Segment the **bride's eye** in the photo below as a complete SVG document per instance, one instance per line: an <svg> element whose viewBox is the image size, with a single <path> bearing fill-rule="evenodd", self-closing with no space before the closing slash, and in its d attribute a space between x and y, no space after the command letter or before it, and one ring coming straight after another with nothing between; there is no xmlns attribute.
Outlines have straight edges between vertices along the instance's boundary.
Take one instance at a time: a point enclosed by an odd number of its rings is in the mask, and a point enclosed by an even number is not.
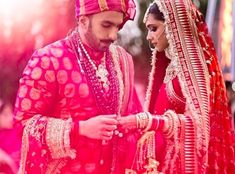
<svg viewBox="0 0 235 174"><path fill-rule="evenodd" d="M149 26L149 31L154 32L157 30L157 27L151 26L150 28Z"/></svg>

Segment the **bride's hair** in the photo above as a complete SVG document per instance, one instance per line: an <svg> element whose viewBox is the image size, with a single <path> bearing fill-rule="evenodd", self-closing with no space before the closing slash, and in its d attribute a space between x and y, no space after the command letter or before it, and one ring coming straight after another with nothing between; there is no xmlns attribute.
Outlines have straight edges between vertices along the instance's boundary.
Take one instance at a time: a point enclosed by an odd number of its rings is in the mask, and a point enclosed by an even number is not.
<svg viewBox="0 0 235 174"><path fill-rule="evenodd" d="M150 7L149 6L148 14L150 14L154 15L154 18L158 20L165 21L163 13L159 10L159 8L156 3L152 3Z"/></svg>

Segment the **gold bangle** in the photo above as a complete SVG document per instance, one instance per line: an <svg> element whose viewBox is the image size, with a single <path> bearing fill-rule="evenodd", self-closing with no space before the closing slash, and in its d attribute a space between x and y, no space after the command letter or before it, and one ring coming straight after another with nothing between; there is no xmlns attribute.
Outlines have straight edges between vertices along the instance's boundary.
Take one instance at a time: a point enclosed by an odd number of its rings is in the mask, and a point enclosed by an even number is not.
<svg viewBox="0 0 235 174"><path fill-rule="evenodd" d="M143 132L147 132L149 129L150 131L150 129L152 125L153 118L151 114L149 112L145 112L148 118L148 122L146 127L143 131Z"/></svg>
<svg viewBox="0 0 235 174"><path fill-rule="evenodd" d="M164 115L168 120L168 125L169 127L168 128L164 133L166 137L171 137L174 133L174 128L175 126L174 121L175 123L173 115L169 113L165 113Z"/></svg>
<svg viewBox="0 0 235 174"><path fill-rule="evenodd" d="M148 115L144 112L140 112L142 113L138 113L136 116L137 122L137 128L142 129L146 128L146 127L148 123L148 119L149 121Z"/></svg>

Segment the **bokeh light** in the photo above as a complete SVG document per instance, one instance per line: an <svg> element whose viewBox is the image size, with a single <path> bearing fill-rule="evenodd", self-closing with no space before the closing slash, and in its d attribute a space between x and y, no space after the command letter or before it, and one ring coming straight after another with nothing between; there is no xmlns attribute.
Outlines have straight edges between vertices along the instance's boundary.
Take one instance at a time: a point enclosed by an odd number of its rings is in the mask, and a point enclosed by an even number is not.
<svg viewBox="0 0 235 174"><path fill-rule="evenodd" d="M233 19L232 14L233 0L227 0L221 2L221 19L223 19L219 21L220 25L219 30L219 41L221 56L221 66L224 72L224 76L226 80L231 80L231 75L230 68L231 70L232 51L233 33Z"/></svg>
<svg viewBox="0 0 235 174"><path fill-rule="evenodd" d="M10 100L13 104L19 78L27 62L34 50L42 47L47 44L53 42L66 36L70 29L74 27L75 22L74 11L74 1L68 0L0 0L0 67L1 71L0 76L0 99Z"/></svg>
<svg viewBox="0 0 235 174"><path fill-rule="evenodd" d="M0 11L1 27L3 30L3 35L5 39L6 39L10 38L13 32L13 26L17 24L22 27L25 25L21 25L28 21L28 19L31 17L29 16L34 16L38 13L40 13L40 9L42 9L43 0L32 0L34 1L26 0L1 0L0 3Z"/></svg>

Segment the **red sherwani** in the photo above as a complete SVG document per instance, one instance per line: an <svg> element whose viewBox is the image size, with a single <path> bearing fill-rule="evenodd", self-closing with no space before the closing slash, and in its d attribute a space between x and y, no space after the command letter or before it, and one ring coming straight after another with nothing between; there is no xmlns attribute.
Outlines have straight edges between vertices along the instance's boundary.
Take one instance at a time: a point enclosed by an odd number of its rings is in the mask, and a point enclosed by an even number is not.
<svg viewBox="0 0 235 174"><path fill-rule="evenodd" d="M127 159L126 154L130 144L126 141L128 134L121 139L115 138L106 145L102 145L102 141L87 138L79 135L78 130L79 124L77 124L79 120L86 120L92 117L102 114L117 114L117 107L120 107L121 115L125 115L140 111L140 104L135 92L133 84L134 77L133 72L133 65L131 56L121 48L113 45L111 46L114 51L110 51L109 70L113 80L114 84L110 84L110 94L115 94L116 98L109 95L109 91L102 95L94 89L89 78L79 62L80 57L75 54L77 45L70 40L76 36L69 36L68 38L58 41L35 52L28 63L20 80L19 92L17 96L15 112L17 120L22 122L24 126L20 173L67 173L77 173L82 174L90 173L94 174L101 173L110 173L111 167L113 167L114 173L122 173ZM106 109L111 113L103 113L103 104L100 104L97 95L101 97L105 96L104 100L109 100L103 102L112 109ZM88 51L92 58L92 53L89 49Z"/></svg>

